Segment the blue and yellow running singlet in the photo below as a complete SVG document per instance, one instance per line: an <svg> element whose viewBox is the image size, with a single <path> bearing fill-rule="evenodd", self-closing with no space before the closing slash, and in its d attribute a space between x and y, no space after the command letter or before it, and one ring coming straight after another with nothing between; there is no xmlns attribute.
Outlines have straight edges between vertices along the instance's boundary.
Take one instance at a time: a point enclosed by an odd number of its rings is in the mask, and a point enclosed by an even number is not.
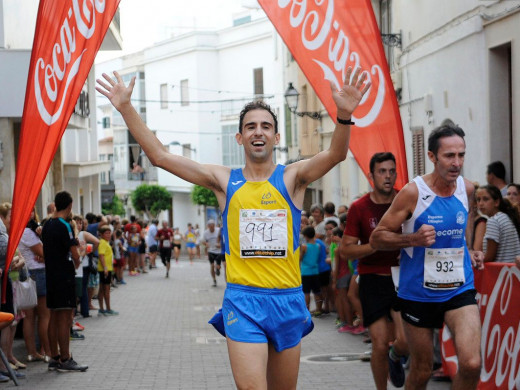
<svg viewBox="0 0 520 390"><path fill-rule="evenodd" d="M223 214L227 269L227 282L237 284L265 288L277 288L281 289L297 287L301 285L301 280L299 264L299 231L301 219L301 211L293 203L287 191L283 178L285 166L279 164L268 180L259 182L247 182L241 169L232 170L227 188L226 207Z"/></svg>

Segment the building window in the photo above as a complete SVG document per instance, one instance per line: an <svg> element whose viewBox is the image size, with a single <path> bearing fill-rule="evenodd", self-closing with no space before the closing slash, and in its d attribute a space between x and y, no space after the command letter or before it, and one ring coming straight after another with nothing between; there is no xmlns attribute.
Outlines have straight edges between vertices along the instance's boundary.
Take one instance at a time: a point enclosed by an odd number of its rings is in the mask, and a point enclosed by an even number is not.
<svg viewBox="0 0 520 390"><path fill-rule="evenodd" d="M188 106L189 104L189 80L187 79L183 80L182 79L180 83L181 95L181 106Z"/></svg>
<svg viewBox="0 0 520 390"><path fill-rule="evenodd" d="M264 93L263 72L263 68L257 68L253 70L254 84L254 91L255 97L260 99L262 98Z"/></svg>
<svg viewBox="0 0 520 390"><path fill-rule="evenodd" d="M286 103L285 106L285 141L286 145L290 147L293 146L292 139L292 113L289 108L289 107Z"/></svg>
<svg viewBox="0 0 520 390"><path fill-rule="evenodd" d="M109 128L110 128L110 117L107 116L102 118L102 126L104 129Z"/></svg>
<svg viewBox="0 0 520 390"><path fill-rule="evenodd" d="M161 109L167 109L168 107L168 89L167 91L168 85L166 84L161 84L160 87L160 105Z"/></svg>
<svg viewBox="0 0 520 390"><path fill-rule="evenodd" d="M425 164L424 141L424 131L422 127L412 128L412 139L413 161L413 165L414 177L426 174L425 173Z"/></svg>
<svg viewBox="0 0 520 390"><path fill-rule="evenodd" d="M191 148L191 144L187 143L189 144L182 144L182 153L183 157L190 158L191 160L192 156L192 153L193 149Z"/></svg>
<svg viewBox="0 0 520 390"><path fill-rule="evenodd" d="M237 132L238 124L233 125L228 125L222 126L222 147L223 165L232 168L236 168L241 167L245 165L244 154L243 150L237 142L236 143L235 135Z"/></svg>

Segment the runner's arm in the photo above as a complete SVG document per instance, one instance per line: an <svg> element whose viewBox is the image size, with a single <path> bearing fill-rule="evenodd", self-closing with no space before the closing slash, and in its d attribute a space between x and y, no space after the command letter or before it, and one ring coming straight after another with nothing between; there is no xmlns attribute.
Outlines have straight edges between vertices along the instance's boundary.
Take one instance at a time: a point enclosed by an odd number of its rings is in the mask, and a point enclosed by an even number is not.
<svg viewBox="0 0 520 390"><path fill-rule="evenodd" d="M359 244L359 237L354 237L344 234L341 243L340 248L342 255L346 258L353 259L357 259L365 257L372 254L376 252L376 251L369 243L365 244Z"/></svg>
<svg viewBox="0 0 520 390"><path fill-rule="evenodd" d="M295 190L305 187L325 174L337 164L345 160L348 150L350 135L350 125L345 125L337 123L333 133L329 149L319 153L310 159L297 162L288 166L289 171L294 170L294 176ZM332 94L337 110L337 117L344 120L350 120L354 111L364 95L371 86L371 82L366 81L366 72L361 72L361 68L356 68L351 80L352 68L349 67L346 72L344 83L339 90L336 85L332 82L330 84Z"/></svg>
<svg viewBox="0 0 520 390"><path fill-rule="evenodd" d="M432 245L435 241L435 229L430 225L422 225L417 232L406 234L398 232L402 224L410 217L417 202L418 194L417 186L413 183L409 183L398 193L391 205L371 235L370 240L370 245L377 250L394 250L409 247L421 246L428 247Z"/></svg>
<svg viewBox="0 0 520 390"><path fill-rule="evenodd" d="M225 206L225 191L231 168L207 164L201 164L185 157L171 154L149 129L131 104L131 96L135 83L135 76L127 87L118 73L114 72L115 80L106 74L102 74L105 81L98 79L96 89L100 93L109 99L112 104L121 114L129 130L153 165L164 169L178 177L194 184L200 185L212 190L216 195L221 207Z"/></svg>

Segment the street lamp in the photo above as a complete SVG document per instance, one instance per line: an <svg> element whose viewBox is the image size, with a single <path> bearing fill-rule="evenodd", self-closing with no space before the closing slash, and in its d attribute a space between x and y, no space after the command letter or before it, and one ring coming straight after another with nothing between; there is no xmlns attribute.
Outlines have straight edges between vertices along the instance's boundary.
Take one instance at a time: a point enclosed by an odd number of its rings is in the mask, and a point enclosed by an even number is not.
<svg viewBox="0 0 520 390"><path fill-rule="evenodd" d="M306 116L316 120L321 120L322 116L320 112L297 112L299 93L294 87L292 83L290 82L284 96L288 107L291 112L301 117Z"/></svg>

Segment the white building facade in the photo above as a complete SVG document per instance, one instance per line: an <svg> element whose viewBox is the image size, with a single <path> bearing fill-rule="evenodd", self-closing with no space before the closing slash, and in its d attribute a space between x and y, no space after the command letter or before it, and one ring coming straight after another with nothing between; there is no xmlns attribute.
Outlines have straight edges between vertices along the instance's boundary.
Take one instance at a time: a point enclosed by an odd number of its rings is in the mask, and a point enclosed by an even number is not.
<svg viewBox="0 0 520 390"><path fill-rule="evenodd" d="M402 44L401 50L396 50L392 64L395 87L401 90L400 106L405 136L410 177L430 171L433 167L427 158L424 162L429 132L448 118L465 130L467 150L463 176L485 185L486 164L498 160L504 163L507 172L506 181L520 180L520 159L515 151L520 147L520 112L517 108L520 103L520 44L517 39L520 35L520 1L439 0L434 2L426 0L413 1L387 0L386 4L391 14L393 32L401 32Z"/></svg>

